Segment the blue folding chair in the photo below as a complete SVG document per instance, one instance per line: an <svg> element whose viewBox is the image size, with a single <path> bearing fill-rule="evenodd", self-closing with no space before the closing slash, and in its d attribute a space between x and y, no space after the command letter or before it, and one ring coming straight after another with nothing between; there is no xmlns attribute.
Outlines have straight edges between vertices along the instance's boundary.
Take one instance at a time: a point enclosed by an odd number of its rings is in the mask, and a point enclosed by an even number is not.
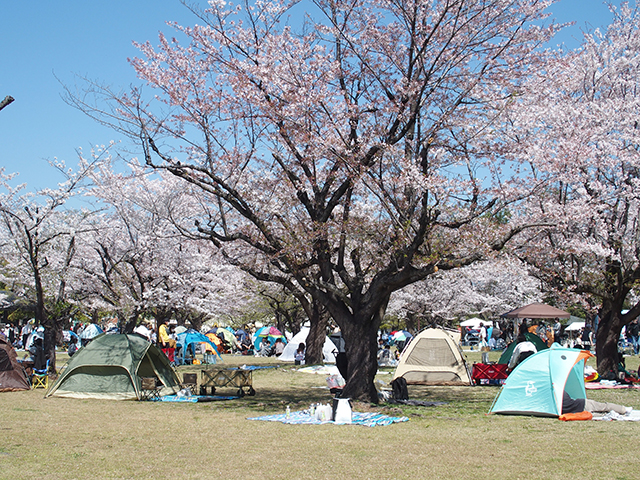
<svg viewBox="0 0 640 480"><path fill-rule="evenodd" d="M31 379L31 384L34 389L41 388L48 389L48 381L49 377L48 373L49 367L49 360L47 360L46 365L44 369L33 369L33 373Z"/></svg>

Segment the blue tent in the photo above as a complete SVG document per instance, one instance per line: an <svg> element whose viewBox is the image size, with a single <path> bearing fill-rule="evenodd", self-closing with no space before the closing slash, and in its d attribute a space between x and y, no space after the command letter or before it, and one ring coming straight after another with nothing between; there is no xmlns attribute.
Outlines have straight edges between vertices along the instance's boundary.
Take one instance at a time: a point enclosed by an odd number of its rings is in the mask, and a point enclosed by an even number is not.
<svg viewBox="0 0 640 480"><path fill-rule="evenodd" d="M91 323L91 324L85 326L81 333L78 335L81 340L82 345L85 346L97 336L103 333L103 329L95 324Z"/></svg>
<svg viewBox="0 0 640 480"><path fill-rule="evenodd" d="M586 399L586 392L584 384L584 361L593 355L589 352L576 349L560 347L556 342L550 348L539 352L527 358L514 369L506 380L491 408L490 413L512 414L546 416L559 416L562 412L563 391L565 391L574 399Z"/></svg>
<svg viewBox="0 0 640 480"><path fill-rule="evenodd" d="M189 329L181 333L176 336L177 351L181 352L180 357L183 363L188 350L191 345L204 342L210 344L213 348L216 354L220 357L219 353L214 343L205 335L193 329ZM179 361L178 356L175 361ZM195 354L195 347L193 351Z"/></svg>

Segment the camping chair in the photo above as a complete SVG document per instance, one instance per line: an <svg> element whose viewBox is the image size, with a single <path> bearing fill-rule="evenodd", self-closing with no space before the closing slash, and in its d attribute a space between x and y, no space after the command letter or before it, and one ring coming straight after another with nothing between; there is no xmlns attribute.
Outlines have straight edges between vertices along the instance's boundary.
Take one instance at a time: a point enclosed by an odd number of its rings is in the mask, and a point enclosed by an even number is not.
<svg viewBox="0 0 640 480"><path fill-rule="evenodd" d="M40 388L48 389L48 382L49 374L48 376L49 364L49 360L47 360L46 365L44 369L36 369L34 366L31 381L33 389Z"/></svg>
<svg viewBox="0 0 640 480"><path fill-rule="evenodd" d="M192 395L195 394L197 386L197 373L183 373L183 382L181 385L181 387L190 391Z"/></svg>
<svg viewBox="0 0 640 480"><path fill-rule="evenodd" d="M155 377L141 377L141 395L140 400L155 400L160 398L160 388Z"/></svg>

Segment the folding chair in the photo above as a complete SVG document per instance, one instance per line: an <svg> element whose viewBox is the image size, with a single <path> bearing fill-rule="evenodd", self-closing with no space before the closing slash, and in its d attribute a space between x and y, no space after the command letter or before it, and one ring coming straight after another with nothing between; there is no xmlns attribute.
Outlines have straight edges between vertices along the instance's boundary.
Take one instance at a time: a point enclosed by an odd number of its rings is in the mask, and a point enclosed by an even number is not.
<svg viewBox="0 0 640 480"><path fill-rule="evenodd" d="M197 374L193 373L184 373L183 376L182 388L189 389L192 395L196 393L197 383Z"/></svg>
<svg viewBox="0 0 640 480"><path fill-rule="evenodd" d="M31 384L34 389L41 388L48 389L48 382L49 376L48 372L49 368L49 360L47 360L46 365L44 369L33 369L33 373L31 379Z"/></svg>
<svg viewBox="0 0 640 480"><path fill-rule="evenodd" d="M157 384L156 377L141 377L141 395L140 400L155 400L160 398L160 389Z"/></svg>

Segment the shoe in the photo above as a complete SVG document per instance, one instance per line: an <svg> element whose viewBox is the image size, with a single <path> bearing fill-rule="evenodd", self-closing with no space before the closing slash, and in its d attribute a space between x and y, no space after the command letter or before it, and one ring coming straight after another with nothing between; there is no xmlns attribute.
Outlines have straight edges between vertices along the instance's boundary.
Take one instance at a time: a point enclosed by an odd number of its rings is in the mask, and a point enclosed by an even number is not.
<svg viewBox="0 0 640 480"><path fill-rule="evenodd" d="M625 407L625 415L629 416L632 411L634 409L631 407Z"/></svg>

